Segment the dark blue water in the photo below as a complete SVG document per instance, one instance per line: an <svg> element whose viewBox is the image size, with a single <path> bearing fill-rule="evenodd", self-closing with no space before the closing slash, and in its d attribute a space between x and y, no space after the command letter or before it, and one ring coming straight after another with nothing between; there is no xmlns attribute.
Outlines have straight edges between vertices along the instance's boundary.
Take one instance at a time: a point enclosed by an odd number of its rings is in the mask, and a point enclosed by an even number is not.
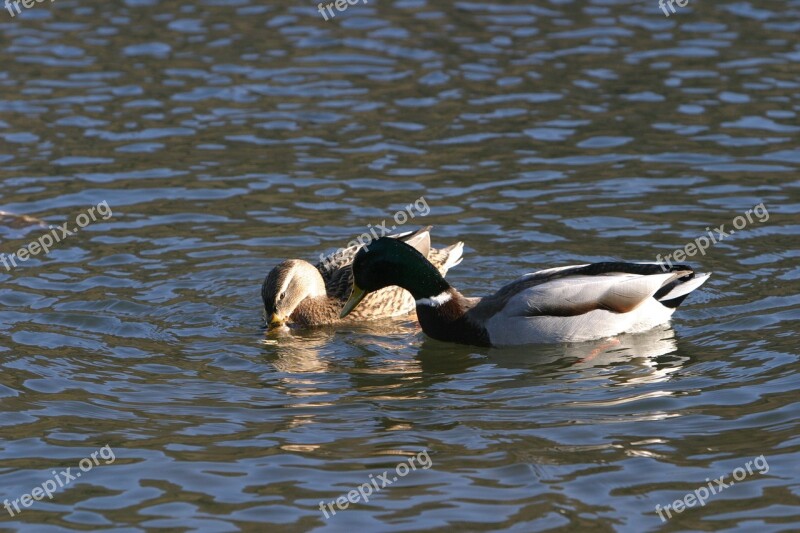
<svg viewBox="0 0 800 533"><path fill-rule="evenodd" d="M205 531L251 530L265 525L284 531L545 530L793 530L800 523L797 353L800 130L800 1L690 2L667 19L656 2L490 2L405 0L360 2L326 23L314 2L56 0L0 18L0 251L10 256L65 223L78 232L0 274L0 497L12 510L0 510L3 529L28 531L179 529ZM762 215L686 262L714 276L682 306L669 328L592 343L487 350L432 342L409 320L265 336L259 286L271 266L286 258L317 259L422 197L431 209L402 228L433 224L434 245L466 242L465 260L447 277L468 296L486 294L527 271L603 259L654 261L763 204ZM425 452L431 461L326 519L320 508ZM746 476L680 513L674 502L741 467ZM14 513L13 503L69 469L83 475ZM113 214L78 228L77 218L103 201ZM662 522L655 506L672 505L671 518Z"/></svg>

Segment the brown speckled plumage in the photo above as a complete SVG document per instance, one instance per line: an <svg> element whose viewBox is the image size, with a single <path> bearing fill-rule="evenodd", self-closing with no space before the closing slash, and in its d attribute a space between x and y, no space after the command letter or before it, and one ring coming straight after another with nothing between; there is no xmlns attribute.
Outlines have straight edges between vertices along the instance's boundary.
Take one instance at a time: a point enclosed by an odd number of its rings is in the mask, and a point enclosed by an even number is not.
<svg viewBox="0 0 800 533"><path fill-rule="evenodd" d="M287 322L302 326L329 325L355 322L405 315L415 310L415 301L408 292L398 287L388 287L368 295L357 308L346 319L340 319L339 315L352 290L353 282L352 261L361 246L357 245L344 250L325 264L321 262L314 266L303 260L287 260L273 268L262 285L262 293L267 321L277 323ZM420 251L444 276L450 268L460 263L463 246L461 242L439 250L430 248L430 226L412 233L395 236Z"/></svg>

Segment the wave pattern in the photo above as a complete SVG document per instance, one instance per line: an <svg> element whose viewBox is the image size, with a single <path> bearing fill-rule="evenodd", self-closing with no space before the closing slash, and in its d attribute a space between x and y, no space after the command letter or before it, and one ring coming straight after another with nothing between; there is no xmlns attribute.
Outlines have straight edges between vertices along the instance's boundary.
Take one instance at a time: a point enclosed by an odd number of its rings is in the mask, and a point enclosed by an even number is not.
<svg viewBox="0 0 800 533"><path fill-rule="evenodd" d="M798 230L800 3L792 0L726 3L692 1L667 19L654 1L550 3L401 0L357 3L326 23L312 2L126 0L98 3L58 0L3 18L0 54L0 252L10 255L104 200L114 213L0 274L0 500L17 498L108 443L117 457L14 516L0 509L5 526L38 530L184 528L221 532L268 522L287 530L359 527L375 530L600 528L642 532L663 526L656 510L762 454L770 465L696 507L673 516L669 525L691 530L746 527L776 532L797 523L798 404L797 400ZM263 335L258 286L268 270L285 257L317 258L385 220L423 195L431 211L406 225L433 224L436 244L466 240L465 260L449 276L466 294L480 295L529 270L577 262L618 259L650 261L676 250L763 203L769 218L754 220L687 262L715 276L680 309L671 328L596 343L489 351L428 341L409 320L275 337ZM319 508L423 449L434 463L326 520Z"/></svg>

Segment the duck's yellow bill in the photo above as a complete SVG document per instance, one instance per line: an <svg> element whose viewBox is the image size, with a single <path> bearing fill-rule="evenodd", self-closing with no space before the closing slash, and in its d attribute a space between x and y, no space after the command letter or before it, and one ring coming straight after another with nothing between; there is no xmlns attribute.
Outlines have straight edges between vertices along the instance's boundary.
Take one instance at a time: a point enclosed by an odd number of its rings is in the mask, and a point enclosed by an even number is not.
<svg viewBox="0 0 800 533"><path fill-rule="evenodd" d="M277 313L273 313L269 318L268 324L268 328L270 329L281 326L285 324L285 320L280 317Z"/></svg>
<svg viewBox="0 0 800 533"><path fill-rule="evenodd" d="M367 294L364 290L359 287L354 283L351 295L347 302L345 304L340 314L340 318L344 318L351 313L364 298Z"/></svg>

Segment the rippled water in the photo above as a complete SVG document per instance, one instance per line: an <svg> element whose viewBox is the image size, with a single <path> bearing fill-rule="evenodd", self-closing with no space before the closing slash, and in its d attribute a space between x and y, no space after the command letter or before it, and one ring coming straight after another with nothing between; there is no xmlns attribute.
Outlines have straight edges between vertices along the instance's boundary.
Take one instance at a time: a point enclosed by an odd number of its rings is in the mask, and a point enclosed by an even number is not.
<svg viewBox="0 0 800 533"><path fill-rule="evenodd" d="M371 1L324 21L314 2L58 0L35 5L14 18L0 10L0 251L8 255L105 201L113 211L15 268L0 268L0 498L15 500L108 445L115 455L14 516L0 508L3 528L32 530L181 528L222 532L271 523L282 530L543 530L755 529L784 532L800 524L797 350L800 129L800 1L720 2L693 0L667 19L656 2ZM671 328L587 344L485 350L431 341L410 320L265 336L258 288L267 271L282 258L317 258L423 196L431 212L407 225L433 224L435 245L466 241L465 261L448 276L468 296L486 293L525 272L550 266L607 259L656 260L763 202L767 213L688 262L715 276L677 312ZM424 451L431 462L327 520L319 508ZM762 455L768 465L663 523L654 507L665 506Z"/></svg>

